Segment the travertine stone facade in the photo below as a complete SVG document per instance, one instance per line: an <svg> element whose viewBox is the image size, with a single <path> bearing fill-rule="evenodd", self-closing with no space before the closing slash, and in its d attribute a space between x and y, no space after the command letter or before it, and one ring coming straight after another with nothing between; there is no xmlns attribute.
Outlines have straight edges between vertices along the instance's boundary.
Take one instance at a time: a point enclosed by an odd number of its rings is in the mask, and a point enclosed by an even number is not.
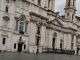
<svg viewBox="0 0 80 60"><path fill-rule="evenodd" d="M66 0L65 12L65 16L59 16L58 12L55 12L55 0L0 0L0 50L3 51L22 52L26 52L35 53L37 52L41 53L47 51L47 48L52 49L59 49L75 51L75 54L79 53L79 49L80 47L78 47L79 45L79 43L78 43L80 39L79 37L80 33L79 35L80 30L79 25L80 25L78 21L80 20L77 18L75 18L75 13L76 5L75 7L76 0Z"/></svg>

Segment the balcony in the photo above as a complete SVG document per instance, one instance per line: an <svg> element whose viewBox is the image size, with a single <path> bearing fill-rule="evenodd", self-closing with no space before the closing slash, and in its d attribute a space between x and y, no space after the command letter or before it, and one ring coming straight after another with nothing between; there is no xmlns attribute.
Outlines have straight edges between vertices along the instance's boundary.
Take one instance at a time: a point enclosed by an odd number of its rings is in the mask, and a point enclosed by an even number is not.
<svg viewBox="0 0 80 60"><path fill-rule="evenodd" d="M23 31L19 31L20 34L24 34L24 32Z"/></svg>

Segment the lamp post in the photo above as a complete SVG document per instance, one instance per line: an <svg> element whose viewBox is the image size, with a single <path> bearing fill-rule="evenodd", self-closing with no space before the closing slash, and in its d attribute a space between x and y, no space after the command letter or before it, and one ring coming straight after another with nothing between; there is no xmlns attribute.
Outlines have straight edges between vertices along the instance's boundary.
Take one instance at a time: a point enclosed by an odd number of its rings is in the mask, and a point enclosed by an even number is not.
<svg viewBox="0 0 80 60"><path fill-rule="evenodd" d="M41 30L40 32L41 28L42 22L37 22L37 32L36 36L37 44L36 42L37 46L37 49L36 54L39 54L39 44L41 36Z"/></svg>
<svg viewBox="0 0 80 60"><path fill-rule="evenodd" d="M36 54L39 54L39 46L40 36L37 36L37 49Z"/></svg>

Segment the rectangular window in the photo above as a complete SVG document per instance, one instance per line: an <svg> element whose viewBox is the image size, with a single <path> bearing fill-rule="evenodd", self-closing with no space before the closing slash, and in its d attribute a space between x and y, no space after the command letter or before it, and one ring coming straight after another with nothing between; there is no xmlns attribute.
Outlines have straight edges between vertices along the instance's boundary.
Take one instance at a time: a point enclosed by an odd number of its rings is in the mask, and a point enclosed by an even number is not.
<svg viewBox="0 0 80 60"><path fill-rule="evenodd" d="M42 6L41 5L41 0L38 0L38 5Z"/></svg>
<svg viewBox="0 0 80 60"><path fill-rule="evenodd" d="M16 49L16 43L14 43L14 49Z"/></svg>
<svg viewBox="0 0 80 60"><path fill-rule="evenodd" d="M70 0L68 0L68 6L70 6Z"/></svg>
<svg viewBox="0 0 80 60"><path fill-rule="evenodd" d="M8 12L8 6L6 6L5 11L7 14Z"/></svg>
<svg viewBox="0 0 80 60"><path fill-rule="evenodd" d="M24 49L26 49L26 44L24 44Z"/></svg>
<svg viewBox="0 0 80 60"><path fill-rule="evenodd" d="M19 24L19 32L22 34L24 34L25 30L25 22L24 21L20 21Z"/></svg>
<svg viewBox="0 0 80 60"><path fill-rule="evenodd" d="M3 38L2 44L5 44L6 38Z"/></svg>
<svg viewBox="0 0 80 60"><path fill-rule="evenodd" d="M73 49L74 43L71 43L71 49Z"/></svg>

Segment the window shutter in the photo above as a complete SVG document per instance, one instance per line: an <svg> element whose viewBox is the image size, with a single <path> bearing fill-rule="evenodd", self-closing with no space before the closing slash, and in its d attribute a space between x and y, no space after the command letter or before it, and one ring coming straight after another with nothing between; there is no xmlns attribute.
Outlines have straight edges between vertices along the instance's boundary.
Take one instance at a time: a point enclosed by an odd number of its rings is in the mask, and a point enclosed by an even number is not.
<svg viewBox="0 0 80 60"><path fill-rule="evenodd" d="M24 44L24 49L26 49L26 44Z"/></svg>
<svg viewBox="0 0 80 60"><path fill-rule="evenodd" d="M14 43L14 49L16 49L16 43Z"/></svg>
<svg viewBox="0 0 80 60"><path fill-rule="evenodd" d="M18 30L18 24L19 20L16 20L16 30Z"/></svg>
<svg viewBox="0 0 80 60"><path fill-rule="evenodd" d="M2 44L5 44L6 38L3 38Z"/></svg>
<svg viewBox="0 0 80 60"><path fill-rule="evenodd" d="M27 28L28 22L26 20L25 25L25 32L27 32Z"/></svg>

